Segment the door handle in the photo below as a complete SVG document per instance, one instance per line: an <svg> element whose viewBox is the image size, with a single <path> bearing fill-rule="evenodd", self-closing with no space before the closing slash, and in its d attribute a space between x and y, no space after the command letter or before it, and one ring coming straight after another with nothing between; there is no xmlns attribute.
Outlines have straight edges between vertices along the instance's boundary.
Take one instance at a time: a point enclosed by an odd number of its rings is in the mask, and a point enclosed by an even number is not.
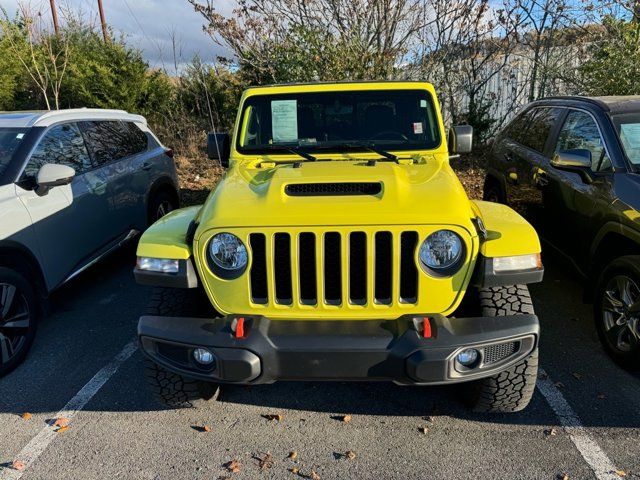
<svg viewBox="0 0 640 480"><path fill-rule="evenodd" d="M146 171L150 170L152 168L152 164L148 162L146 162L142 164L141 168Z"/></svg>

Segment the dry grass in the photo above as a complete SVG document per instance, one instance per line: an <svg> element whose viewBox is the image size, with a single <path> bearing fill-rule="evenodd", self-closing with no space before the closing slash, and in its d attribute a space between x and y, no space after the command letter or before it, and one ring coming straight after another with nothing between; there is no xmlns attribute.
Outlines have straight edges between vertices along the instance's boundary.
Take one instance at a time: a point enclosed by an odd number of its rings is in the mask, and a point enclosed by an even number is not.
<svg viewBox="0 0 640 480"><path fill-rule="evenodd" d="M205 153L187 156L181 155L176 156L176 162L180 179L183 206L196 205L204 202L211 189L217 184L224 171L215 160L209 160ZM452 166L457 173L470 198L481 199L485 171L483 166L484 162L482 156L465 156L451 161Z"/></svg>

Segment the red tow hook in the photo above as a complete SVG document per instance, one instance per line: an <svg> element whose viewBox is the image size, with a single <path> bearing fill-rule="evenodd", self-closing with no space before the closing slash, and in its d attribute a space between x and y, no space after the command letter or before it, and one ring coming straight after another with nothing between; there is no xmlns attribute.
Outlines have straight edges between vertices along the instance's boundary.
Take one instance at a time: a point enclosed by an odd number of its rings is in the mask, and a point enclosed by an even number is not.
<svg viewBox="0 0 640 480"><path fill-rule="evenodd" d="M432 337L432 333L431 322L429 318L430 317L423 317L423 338L430 338Z"/></svg>
<svg viewBox="0 0 640 480"><path fill-rule="evenodd" d="M244 317L241 317L237 319L235 329L235 338L236 338L240 339L245 338L245 332L244 325L245 321Z"/></svg>

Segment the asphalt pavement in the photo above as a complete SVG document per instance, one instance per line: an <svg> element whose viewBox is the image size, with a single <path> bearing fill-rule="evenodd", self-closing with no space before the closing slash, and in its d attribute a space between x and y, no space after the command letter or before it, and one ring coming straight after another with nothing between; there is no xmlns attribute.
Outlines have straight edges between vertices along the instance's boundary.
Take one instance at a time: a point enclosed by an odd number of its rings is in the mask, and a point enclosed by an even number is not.
<svg viewBox="0 0 640 480"><path fill-rule="evenodd" d="M53 295L50 316L42 321L35 344L25 364L0 381L0 479L177 478L284 478L447 479L466 478L545 479L640 478L640 376L620 370L603 352L596 337L590 305L582 304L582 289L574 274L557 259L545 258L546 281L530 288L542 326L541 365L544 372L531 404L524 412L508 415L482 415L469 413L459 401L456 387L420 388L381 383L287 383L250 387L226 387L216 402L209 402L204 408L175 411L159 409L148 393L142 374L142 356L133 343L138 317L143 313L150 289L135 285L131 271L135 259L131 248L112 256ZM69 427L58 433L49 421L62 415L70 419ZM25 463L24 470L12 469L13 461Z"/></svg>

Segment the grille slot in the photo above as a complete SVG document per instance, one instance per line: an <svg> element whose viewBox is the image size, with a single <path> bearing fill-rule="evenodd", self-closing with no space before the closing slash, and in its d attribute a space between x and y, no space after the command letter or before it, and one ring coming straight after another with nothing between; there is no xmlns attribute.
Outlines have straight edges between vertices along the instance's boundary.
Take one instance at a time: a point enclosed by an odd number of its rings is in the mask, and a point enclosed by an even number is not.
<svg viewBox="0 0 640 480"><path fill-rule="evenodd" d="M311 233L301 233L299 237L299 275L300 299L302 303L312 305L317 303L316 278L316 268L315 259L316 255L315 238L315 234Z"/></svg>
<svg viewBox="0 0 640 480"><path fill-rule="evenodd" d="M341 305L342 292L341 269L341 244L340 246L341 237L339 233L335 232L330 232L325 235L324 242L324 280L325 302L331 305Z"/></svg>
<svg viewBox="0 0 640 480"><path fill-rule="evenodd" d="M276 233L274 240L274 266L275 288L275 299L277 303L289 305L292 303L292 286L291 263L291 243L289 234L285 233Z"/></svg>
<svg viewBox="0 0 640 480"><path fill-rule="evenodd" d="M382 190L382 186L380 182L347 182L343 183L312 183L290 184L285 187L285 193L290 196L341 196L364 195L378 195Z"/></svg>
<svg viewBox="0 0 640 480"><path fill-rule="evenodd" d="M417 232L404 232L401 234L400 271L400 300L405 303L416 303L417 297L418 271L415 262L415 252L418 240L418 236Z"/></svg>
<svg viewBox="0 0 640 480"><path fill-rule="evenodd" d="M352 304L362 305L366 303L367 281L367 265L366 267L367 256L366 234L363 232L352 232L349 238L349 297Z"/></svg>
<svg viewBox="0 0 640 480"><path fill-rule="evenodd" d="M268 300L267 271L266 262L266 239L264 234L250 234L250 245L252 252L252 265L250 275L251 294L253 302L259 304L266 304Z"/></svg>
<svg viewBox="0 0 640 480"><path fill-rule="evenodd" d="M390 232L378 232L375 236L375 302L382 304L390 304L392 296L392 258L393 254L392 235Z"/></svg>
<svg viewBox="0 0 640 480"><path fill-rule="evenodd" d="M508 342L503 344L492 345L485 348L484 349L483 363L486 365L496 363L507 358L517 352L519 348L519 342Z"/></svg>

